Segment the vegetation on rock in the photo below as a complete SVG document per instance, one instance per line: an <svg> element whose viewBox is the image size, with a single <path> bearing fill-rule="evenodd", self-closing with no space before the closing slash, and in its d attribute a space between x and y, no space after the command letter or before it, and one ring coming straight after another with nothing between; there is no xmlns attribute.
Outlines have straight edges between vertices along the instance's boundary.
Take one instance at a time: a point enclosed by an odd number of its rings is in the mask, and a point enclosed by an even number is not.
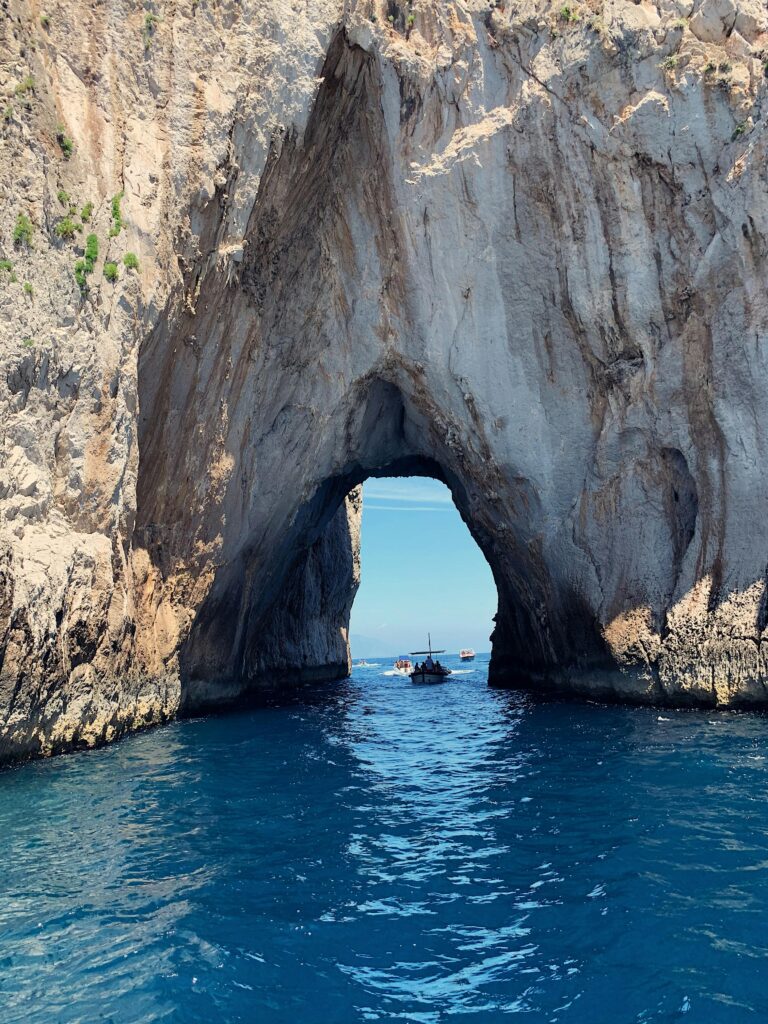
<svg viewBox="0 0 768 1024"><path fill-rule="evenodd" d="M124 225L121 210L121 201L125 193L121 192L112 197L111 204L112 226L109 232L110 237L116 237L120 232Z"/></svg>
<svg viewBox="0 0 768 1024"><path fill-rule="evenodd" d="M65 217L56 224L54 230L57 237L66 240L70 240L74 238L77 230L77 226L70 217Z"/></svg>
<svg viewBox="0 0 768 1024"><path fill-rule="evenodd" d="M74 147L74 142L66 133L64 126L58 125L56 133L56 139L63 155L65 159L69 159L73 153Z"/></svg>
<svg viewBox="0 0 768 1024"><path fill-rule="evenodd" d="M87 276L93 272L96 261L98 257L98 237L94 234L89 234L86 240L85 257L76 261L74 271L74 275L81 292L85 292L88 286L87 281Z"/></svg>
<svg viewBox="0 0 768 1024"><path fill-rule="evenodd" d="M144 47L146 52L150 48L152 39L154 35L157 23L159 19L156 15L148 11L145 15L143 29Z"/></svg>
<svg viewBox="0 0 768 1024"><path fill-rule="evenodd" d="M74 275L81 292L84 292L87 288L87 280L86 275L91 272L85 259L80 259L75 262Z"/></svg>
<svg viewBox="0 0 768 1024"><path fill-rule="evenodd" d="M27 75L15 88L15 95L23 95L27 93L35 91L35 78L31 75Z"/></svg>
<svg viewBox="0 0 768 1024"><path fill-rule="evenodd" d="M29 217L25 214L19 212L13 234L13 240L15 245L31 245L33 229L32 223Z"/></svg>
<svg viewBox="0 0 768 1024"><path fill-rule="evenodd" d="M98 237L92 233L87 236L86 242L85 259L90 265L91 271L98 257L99 248L98 243Z"/></svg>

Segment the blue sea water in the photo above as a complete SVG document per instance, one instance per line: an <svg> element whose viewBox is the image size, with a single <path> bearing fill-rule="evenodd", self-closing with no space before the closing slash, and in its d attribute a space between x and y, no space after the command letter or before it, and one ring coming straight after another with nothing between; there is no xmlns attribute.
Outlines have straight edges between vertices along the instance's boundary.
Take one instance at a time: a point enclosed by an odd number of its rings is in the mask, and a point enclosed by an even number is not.
<svg viewBox="0 0 768 1024"><path fill-rule="evenodd" d="M0 773L0 1023L7 1024L258 1022L265 1024L345 1024L358 1021L487 1022L520 1016L521 1021L596 1024L766 1021L768 1017L768 720L758 715L632 709L573 703L545 703L486 687L487 658L481 657L442 687L418 687L377 667L356 669L350 681L305 693L292 704L173 724L104 749L22 766Z"/></svg>

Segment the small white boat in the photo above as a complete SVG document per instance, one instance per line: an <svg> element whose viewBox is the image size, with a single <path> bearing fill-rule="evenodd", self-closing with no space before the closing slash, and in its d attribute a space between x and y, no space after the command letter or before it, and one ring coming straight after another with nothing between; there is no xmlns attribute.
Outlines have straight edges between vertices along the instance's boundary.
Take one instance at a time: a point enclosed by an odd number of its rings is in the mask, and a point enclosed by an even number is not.
<svg viewBox="0 0 768 1024"><path fill-rule="evenodd" d="M410 673L411 681L416 684L435 684L445 682L451 671L440 664L439 660L432 659L433 654L445 653L443 650L431 651L431 635L428 634L428 651L411 652L411 656L428 655L422 664L417 663Z"/></svg>
<svg viewBox="0 0 768 1024"><path fill-rule="evenodd" d="M365 660L361 660L356 663L354 667L360 668L361 667L369 667L369 663Z"/></svg>
<svg viewBox="0 0 768 1024"><path fill-rule="evenodd" d="M465 661L469 661L474 660L475 656L475 651L470 648L465 648L460 651L459 655L461 660Z"/></svg>
<svg viewBox="0 0 768 1024"><path fill-rule="evenodd" d="M413 665L410 659L401 657L395 661L393 667L396 672L402 675L407 675L409 676L413 669Z"/></svg>

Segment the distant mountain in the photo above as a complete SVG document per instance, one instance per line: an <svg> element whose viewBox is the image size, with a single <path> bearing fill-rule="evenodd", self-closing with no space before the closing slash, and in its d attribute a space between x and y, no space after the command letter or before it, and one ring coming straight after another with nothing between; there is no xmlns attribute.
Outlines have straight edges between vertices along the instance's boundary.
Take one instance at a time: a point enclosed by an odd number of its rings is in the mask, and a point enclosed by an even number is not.
<svg viewBox="0 0 768 1024"><path fill-rule="evenodd" d="M394 646L391 640L383 639L355 633L350 633L350 647L353 660L388 657L393 659L401 655L408 655L415 647L420 650L426 646L423 642L419 643L417 638L411 637L409 644L407 636L399 648ZM477 654L489 654L486 640L484 644L481 637L475 649ZM447 653L451 655L458 655L459 648L447 648ZM471 634L467 641L463 646L471 646Z"/></svg>
<svg viewBox="0 0 768 1024"><path fill-rule="evenodd" d="M375 638L368 636L354 633L350 635L350 646L353 659L367 658L387 656L393 655L393 652L385 640Z"/></svg>

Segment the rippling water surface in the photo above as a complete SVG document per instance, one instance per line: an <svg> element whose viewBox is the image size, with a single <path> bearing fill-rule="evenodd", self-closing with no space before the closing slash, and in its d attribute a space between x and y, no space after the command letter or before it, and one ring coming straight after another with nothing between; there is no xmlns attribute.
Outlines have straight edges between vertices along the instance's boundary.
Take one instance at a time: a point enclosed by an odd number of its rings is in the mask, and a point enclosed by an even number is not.
<svg viewBox="0 0 768 1024"><path fill-rule="evenodd" d="M594 1024L667 1021L736 1022L768 1020L768 791L766 719L761 716L624 709L566 703L537 704L520 695L486 688L487 659L481 658L442 687L421 687L383 673L388 666L356 669L353 679L285 706L172 725L107 748L0 773L0 1019L1 1023L276 1022L307 1024L364 1021L496 1021L518 1013L525 1021Z"/></svg>

